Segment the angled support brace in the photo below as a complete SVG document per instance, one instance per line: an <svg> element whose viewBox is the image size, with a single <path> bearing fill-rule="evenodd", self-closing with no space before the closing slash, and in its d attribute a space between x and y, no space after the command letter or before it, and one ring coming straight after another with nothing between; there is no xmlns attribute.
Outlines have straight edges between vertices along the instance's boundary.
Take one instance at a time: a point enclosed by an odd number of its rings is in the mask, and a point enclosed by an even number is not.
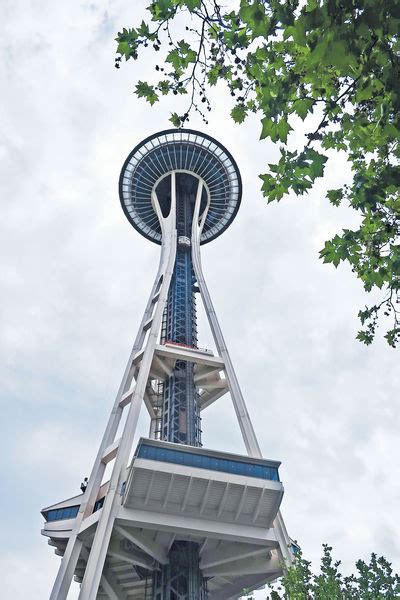
<svg viewBox="0 0 400 600"><path fill-rule="evenodd" d="M168 563L168 559L166 550L161 545L154 541L149 534L139 530L140 529L130 529L118 525L114 528L119 532L121 536L130 541L155 560L162 564Z"/></svg>

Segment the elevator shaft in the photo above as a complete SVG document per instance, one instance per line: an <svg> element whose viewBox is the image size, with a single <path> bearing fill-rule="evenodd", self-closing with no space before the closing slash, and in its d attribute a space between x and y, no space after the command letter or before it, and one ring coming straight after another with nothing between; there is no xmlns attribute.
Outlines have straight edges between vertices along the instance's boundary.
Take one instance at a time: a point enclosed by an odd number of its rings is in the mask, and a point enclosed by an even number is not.
<svg viewBox="0 0 400 600"><path fill-rule="evenodd" d="M196 317L195 282L190 243L193 217L199 180L191 175L178 172L175 177L177 246L175 264L163 318L161 334L161 344L169 343L197 347L197 326ZM167 441L201 447L201 433L197 391L194 380L194 364L188 361L178 360L171 374L162 385L161 439ZM206 600L206 584L199 567L199 547L197 543L180 540L174 542L169 553L169 564L160 566L153 576L153 600ZM160 191L164 195L158 199L165 211L171 203L167 187L164 183ZM169 183L173 186L173 179L169 177Z"/></svg>
<svg viewBox="0 0 400 600"><path fill-rule="evenodd" d="M194 290L195 278L192 263L190 242L193 214L199 180L189 174L178 173L175 178L176 184L176 201L177 249L175 265L165 310L161 335L161 342L185 345L192 347L197 347L196 303ZM163 396L161 426L161 439L168 441L196 446L201 446L201 434L197 392L194 381L194 364L183 360L177 362L173 371L163 385Z"/></svg>

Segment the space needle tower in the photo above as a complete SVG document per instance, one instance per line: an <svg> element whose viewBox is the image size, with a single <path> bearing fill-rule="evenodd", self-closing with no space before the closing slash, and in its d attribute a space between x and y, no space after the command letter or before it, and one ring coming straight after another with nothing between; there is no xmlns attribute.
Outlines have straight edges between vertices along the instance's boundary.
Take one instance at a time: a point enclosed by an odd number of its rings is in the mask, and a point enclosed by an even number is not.
<svg viewBox="0 0 400 600"><path fill-rule="evenodd" d="M119 187L121 204L128 221L145 238L161 246L159 266L127 365L88 481L82 486L82 494L42 509L45 522L43 533L62 560L49 600L66 600L73 580L80 583L79 600L219 600L236 598L279 577L293 559L293 544L286 531L279 509L284 490L278 474L279 461L263 459L202 271L199 247L217 238L232 222L240 206L242 188L239 170L230 153L212 137L190 129L174 129L154 134L135 147L123 164ZM230 394L246 449L246 456L202 447L201 413L225 394ZM199 347L195 303L202 301L215 344L215 352ZM150 416L149 435L136 440L135 433L142 403Z"/></svg>

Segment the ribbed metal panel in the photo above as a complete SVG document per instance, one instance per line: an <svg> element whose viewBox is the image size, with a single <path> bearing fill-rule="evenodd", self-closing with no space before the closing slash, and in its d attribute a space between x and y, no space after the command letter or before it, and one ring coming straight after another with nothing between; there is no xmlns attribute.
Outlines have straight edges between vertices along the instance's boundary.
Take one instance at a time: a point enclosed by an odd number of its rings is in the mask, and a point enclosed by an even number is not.
<svg viewBox="0 0 400 600"><path fill-rule="evenodd" d="M126 507L146 510L190 517L199 517L223 522L268 527L274 519L284 490L279 482L247 478L243 484L230 482L226 493L227 482L217 478L222 476L217 472L209 472L210 478L201 475L202 469L192 469L192 475L183 475L165 471L165 462L162 471L134 467L134 474L125 503ZM173 476L173 486L169 485Z"/></svg>

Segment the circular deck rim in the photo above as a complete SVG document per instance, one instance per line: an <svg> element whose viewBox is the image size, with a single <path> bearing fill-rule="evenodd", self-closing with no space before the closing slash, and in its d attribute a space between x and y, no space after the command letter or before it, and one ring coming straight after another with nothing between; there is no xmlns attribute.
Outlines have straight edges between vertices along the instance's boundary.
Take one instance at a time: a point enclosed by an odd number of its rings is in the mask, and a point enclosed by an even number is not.
<svg viewBox="0 0 400 600"><path fill-rule="evenodd" d="M134 147L125 160L121 169L118 186L120 203L126 218L129 222L142 236L156 244L161 245L161 241L156 239L139 228L135 222L131 217L123 200L122 185L125 170L133 155L143 146L153 139L165 135L176 133L186 133L200 136L212 142L224 152L231 162L236 172L238 183L238 198L233 212L230 218L221 228L218 232L206 239L200 241L201 245L211 242L222 234L231 224L235 218L241 204L242 194L242 180L240 171L236 161L226 147L211 136L198 130L185 128L170 128L152 134L148 136ZM169 173L166 170L165 174Z"/></svg>

